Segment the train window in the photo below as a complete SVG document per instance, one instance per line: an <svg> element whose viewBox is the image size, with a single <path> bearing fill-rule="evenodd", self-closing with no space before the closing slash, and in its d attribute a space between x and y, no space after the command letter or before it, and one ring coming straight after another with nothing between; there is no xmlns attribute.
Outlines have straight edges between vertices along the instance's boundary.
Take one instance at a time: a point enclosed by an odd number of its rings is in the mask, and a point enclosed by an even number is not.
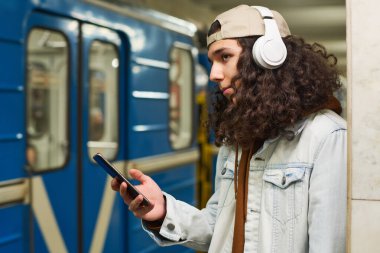
<svg viewBox="0 0 380 253"><path fill-rule="evenodd" d="M89 116L88 114L89 124L88 130L89 136L88 149L90 158L94 153L101 152L106 158L111 159L115 157L118 147L118 75L119 59L116 46L110 43L96 40L91 43L89 61L89 109Z"/></svg>
<svg viewBox="0 0 380 253"><path fill-rule="evenodd" d="M26 86L27 100L27 145L26 156L28 164L33 171L41 171L55 169L62 167L67 159L68 153L68 72L68 44L64 36L60 32L40 28L36 28L30 31L27 43L27 82Z"/></svg>
<svg viewBox="0 0 380 253"><path fill-rule="evenodd" d="M179 47L173 47L170 53L170 61L169 78L170 82L169 119L169 125L170 133L169 137L171 145L173 149L179 149L187 147L191 144L193 121L193 84L194 83L193 76L193 58L190 50Z"/></svg>

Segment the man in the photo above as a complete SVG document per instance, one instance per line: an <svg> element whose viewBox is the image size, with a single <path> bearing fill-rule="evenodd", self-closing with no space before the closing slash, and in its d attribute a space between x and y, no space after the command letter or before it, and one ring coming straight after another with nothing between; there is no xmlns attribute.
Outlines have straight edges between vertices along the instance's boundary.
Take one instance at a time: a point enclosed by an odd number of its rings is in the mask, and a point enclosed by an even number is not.
<svg viewBox="0 0 380 253"><path fill-rule="evenodd" d="M335 66L336 58L328 54L321 45L309 45L302 39L291 35L288 26L280 14L263 7L241 5L217 16L208 33L208 56L212 64L210 79L219 86L210 123L216 134L216 145L221 147L218 157L215 184L215 192L208 202L206 208L199 210L164 193L152 179L137 170L130 170L131 176L141 182L139 188L154 204L149 207L140 207L142 196L130 200L126 192L126 186L113 179L111 187L119 192L136 217L143 219L144 228L156 242L162 245L180 244L199 250L218 253L223 252L313 252L334 253L345 252L346 184L346 123L339 115L342 107L332 94L341 86Z"/></svg>

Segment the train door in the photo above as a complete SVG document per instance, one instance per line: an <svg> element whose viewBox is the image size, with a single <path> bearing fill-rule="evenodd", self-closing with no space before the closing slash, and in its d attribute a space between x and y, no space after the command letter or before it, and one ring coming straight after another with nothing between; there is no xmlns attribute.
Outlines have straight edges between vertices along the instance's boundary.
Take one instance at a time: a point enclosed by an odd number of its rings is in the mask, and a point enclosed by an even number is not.
<svg viewBox="0 0 380 253"><path fill-rule="evenodd" d="M110 185L111 178L91 159L95 153L100 153L110 161L121 160L125 152L122 140L124 140L125 125L124 121L126 117L119 117L125 115L124 96L120 95L125 93L125 87L118 84L125 83L123 73L119 73L119 65L125 66L124 61L126 46L117 33L112 30L88 24L81 24L81 60L81 68L83 88L81 93L82 137L80 149L82 168L81 179L82 203L81 218L83 226L83 246L84 252L123 252L125 248L125 233L124 216L119 213L125 209L121 200L116 198L117 194L111 190Z"/></svg>
<svg viewBox="0 0 380 253"><path fill-rule="evenodd" d="M31 246L33 252L105 252L112 247L112 252L121 252L124 246L122 235L124 226L122 220L108 226L122 208L122 203L114 201L116 194L109 188L109 178L91 159L96 152L100 152L110 160L120 159L125 150L118 140L124 138L119 115L126 110L120 107L119 94L125 91L119 87L119 66L122 41L114 31L88 24L81 24L77 21L39 13L31 14L28 26L29 33L26 44L27 58L27 159L31 177L32 231ZM113 206L119 203L119 208Z"/></svg>
<svg viewBox="0 0 380 253"><path fill-rule="evenodd" d="M32 209L31 222L31 252L76 252L78 248L78 202L78 173L77 166L78 156L77 139L78 135L77 126L77 92L78 88L76 76L77 72L77 62L78 22L69 19L38 13L32 13L29 18L27 26L27 37L25 42L26 62L26 140L27 149L26 155L30 180L31 205Z"/></svg>

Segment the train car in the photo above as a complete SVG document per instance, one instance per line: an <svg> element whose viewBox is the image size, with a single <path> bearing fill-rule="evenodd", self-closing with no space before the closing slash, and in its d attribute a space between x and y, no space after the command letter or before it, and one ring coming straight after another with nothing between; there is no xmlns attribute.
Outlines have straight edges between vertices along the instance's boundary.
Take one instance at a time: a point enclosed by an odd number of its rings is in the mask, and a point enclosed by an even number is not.
<svg viewBox="0 0 380 253"><path fill-rule="evenodd" d="M93 154L100 152L126 174L129 167L135 166L154 178L163 190L186 202L197 205L196 190L196 166L200 156L196 141L197 116L194 79L197 54L194 44L195 26L188 22L156 12L128 6L116 6L106 1L94 0L19 0L0 2L0 231L0 252L131 252L193 252L181 246L159 248L141 229L140 221L131 215L122 200L110 188L110 178L92 159Z"/></svg>

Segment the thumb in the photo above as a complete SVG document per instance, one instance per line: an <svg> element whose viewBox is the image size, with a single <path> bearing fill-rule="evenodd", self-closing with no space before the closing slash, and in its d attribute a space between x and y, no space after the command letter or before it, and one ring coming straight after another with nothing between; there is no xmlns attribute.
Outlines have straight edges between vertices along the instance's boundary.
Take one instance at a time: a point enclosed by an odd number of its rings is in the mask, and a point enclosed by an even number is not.
<svg viewBox="0 0 380 253"><path fill-rule="evenodd" d="M142 184L147 182L148 180L149 182L149 177L147 176L139 170L135 169L130 169L128 172L130 176L134 179L138 180Z"/></svg>

